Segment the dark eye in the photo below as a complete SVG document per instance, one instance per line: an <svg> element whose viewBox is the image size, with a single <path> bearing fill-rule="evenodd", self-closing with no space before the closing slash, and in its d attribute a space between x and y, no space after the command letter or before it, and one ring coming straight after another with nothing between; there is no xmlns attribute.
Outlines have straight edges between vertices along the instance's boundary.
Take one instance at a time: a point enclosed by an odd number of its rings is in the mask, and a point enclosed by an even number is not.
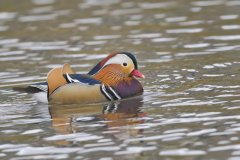
<svg viewBox="0 0 240 160"><path fill-rule="evenodd" d="M126 66L127 66L127 62L126 64L125 62L121 65Z"/></svg>

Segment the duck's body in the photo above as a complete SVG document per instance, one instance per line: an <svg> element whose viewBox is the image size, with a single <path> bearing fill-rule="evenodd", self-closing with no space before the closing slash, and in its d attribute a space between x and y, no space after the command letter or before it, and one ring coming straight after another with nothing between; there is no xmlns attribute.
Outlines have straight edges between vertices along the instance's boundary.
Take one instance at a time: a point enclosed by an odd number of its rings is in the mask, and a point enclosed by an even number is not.
<svg viewBox="0 0 240 160"><path fill-rule="evenodd" d="M49 102L54 103L95 103L107 101L119 100L125 98L134 96L139 95L143 92L143 88L141 84L135 77L143 78L145 76L137 70L137 63L135 58L131 53L121 52L110 55L98 63L87 75L77 74L72 70L68 64L64 64L63 67L53 68L48 74L47 78L47 82L30 85L43 91L47 92L47 97Z"/></svg>

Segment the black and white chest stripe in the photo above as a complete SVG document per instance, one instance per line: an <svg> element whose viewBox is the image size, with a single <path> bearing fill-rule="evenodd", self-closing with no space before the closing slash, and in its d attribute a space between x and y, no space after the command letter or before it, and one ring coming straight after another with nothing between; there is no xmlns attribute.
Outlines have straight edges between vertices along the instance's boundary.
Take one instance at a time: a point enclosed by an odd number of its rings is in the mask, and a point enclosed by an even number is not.
<svg viewBox="0 0 240 160"><path fill-rule="evenodd" d="M106 86L103 84L101 84L100 89L102 93L109 101L118 100L122 99L112 87Z"/></svg>

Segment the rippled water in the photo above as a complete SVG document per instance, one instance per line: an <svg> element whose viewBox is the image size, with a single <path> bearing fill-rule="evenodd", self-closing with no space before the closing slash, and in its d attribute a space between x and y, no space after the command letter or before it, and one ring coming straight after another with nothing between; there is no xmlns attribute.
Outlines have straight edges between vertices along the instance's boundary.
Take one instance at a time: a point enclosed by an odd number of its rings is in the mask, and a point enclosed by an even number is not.
<svg viewBox="0 0 240 160"><path fill-rule="evenodd" d="M196 159L221 159L235 160L240 159L240 86L239 82L240 52L240 0L185 0L161 1L85 0L80 1L46 0L18 1L10 0L1 0L0 5L0 118L0 158L13 160L40 159L99 159L103 160L120 159L164 159L168 160L179 159L189 160ZM141 71L147 76L143 81L145 91L143 96L115 103L90 105L65 105L51 106L36 101L31 95L14 91L11 86L25 85L35 82L45 80L47 72L52 68L67 62L71 64L78 73L85 73L102 58L114 51L128 51L136 53L139 62Z"/></svg>

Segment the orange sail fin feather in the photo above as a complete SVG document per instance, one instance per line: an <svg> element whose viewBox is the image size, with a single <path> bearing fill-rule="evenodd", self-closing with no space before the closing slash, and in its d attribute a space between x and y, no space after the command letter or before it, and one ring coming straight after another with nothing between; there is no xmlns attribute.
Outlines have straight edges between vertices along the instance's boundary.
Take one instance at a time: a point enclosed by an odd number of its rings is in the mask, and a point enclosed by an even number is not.
<svg viewBox="0 0 240 160"><path fill-rule="evenodd" d="M65 85L66 83L67 85L67 82L65 78L64 79L63 74L69 73L67 74L73 74L75 73L71 68L69 64L64 64L63 67L58 67L53 69L49 72L47 76L48 90L48 95L52 94L55 90L61 86Z"/></svg>
<svg viewBox="0 0 240 160"><path fill-rule="evenodd" d="M62 74L67 74L65 73L71 74L75 74L75 70L74 72L73 70L68 63L65 63L62 68Z"/></svg>

